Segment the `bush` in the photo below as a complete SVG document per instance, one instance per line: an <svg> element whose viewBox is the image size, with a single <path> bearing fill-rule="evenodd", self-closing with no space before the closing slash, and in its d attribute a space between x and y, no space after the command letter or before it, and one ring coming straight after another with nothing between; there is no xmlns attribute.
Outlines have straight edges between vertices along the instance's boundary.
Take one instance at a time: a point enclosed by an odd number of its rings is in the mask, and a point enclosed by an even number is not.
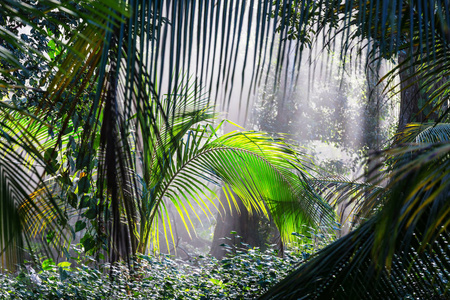
<svg viewBox="0 0 450 300"><path fill-rule="evenodd" d="M189 261L174 260L170 256L162 255L157 257L140 255L132 262L130 269L127 263L103 264L98 268L81 265L74 267L68 262L62 262L57 265L50 259L43 260L39 266L34 266L36 271L29 266L22 268L17 275L6 273L0 275L0 299L7 299L245 299L255 298L285 276L299 261L301 256L292 252L287 252L284 258L277 257L277 251L271 249L263 252L258 249L248 249L246 250L237 250L236 253L220 261L212 257L199 256Z"/></svg>

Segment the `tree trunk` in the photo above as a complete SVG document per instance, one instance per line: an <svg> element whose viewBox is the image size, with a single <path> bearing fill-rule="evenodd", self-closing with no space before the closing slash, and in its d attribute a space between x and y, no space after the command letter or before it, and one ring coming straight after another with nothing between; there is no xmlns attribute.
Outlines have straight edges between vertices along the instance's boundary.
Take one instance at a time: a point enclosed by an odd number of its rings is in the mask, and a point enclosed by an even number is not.
<svg viewBox="0 0 450 300"><path fill-rule="evenodd" d="M225 209L219 207L220 212L217 216L217 223L215 227L214 236L211 248L210 254L216 258L221 259L226 255L227 251L223 244L229 245L228 250L233 252L238 248L246 248L240 243L244 243L254 247L258 247L263 250L267 247L266 243L279 239L279 234L274 233L275 225L270 226L266 218L255 213L250 214L237 195L233 194L238 204L240 213L236 209L235 205L231 202L231 211L223 191L221 191L219 196L224 204Z"/></svg>
<svg viewBox="0 0 450 300"><path fill-rule="evenodd" d="M421 83L417 75L413 75L416 71L416 67L412 65L409 57L411 57L409 49L408 52L399 54L398 61L399 64L405 63L400 68L400 78L401 96L399 120L397 132L403 131L408 123L417 122L436 121L438 117L438 112L428 113L427 115L426 111L430 111L430 109L422 109L428 101L427 95L432 94L428 89L426 93L421 87ZM433 86L433 90L437 88L437 86ZM439 78L438 81L442 81L442 78Z"/></svg>

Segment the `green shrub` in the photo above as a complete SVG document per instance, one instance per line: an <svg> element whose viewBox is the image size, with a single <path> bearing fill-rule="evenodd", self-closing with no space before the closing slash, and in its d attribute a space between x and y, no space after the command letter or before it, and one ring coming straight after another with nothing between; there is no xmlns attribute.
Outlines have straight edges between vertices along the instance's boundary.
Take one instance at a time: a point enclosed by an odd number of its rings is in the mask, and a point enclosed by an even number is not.
<svg viewBox="0 0 450 300"><path fill-rule="evenodd" d="M279 281L308 257L334 240L334 235L315 234L312 230L308 236L292 233L299 239L295 247L290 247L281 258L278 251L271 248L265 251L241 243L241 248L224 245L229 255L220 261L210 256L197 255L188 260L175 259L168 255L151 256L139 255L128 264L124 262L112 264L101 264L87 254L81 244L71 247L76 257L69 256L77 263L73 265L69 262L61 262L57 264L51 259L33 257L39 264L22 266L17 274L6 273L0 274L0 299L251 299L255 298Z"/></svg>
<svg viewBox="0 0 450 300"><path fill-rule="evenodd" d="M303 255L289 252L282 258L277 256L278 252L272 249L263 252L258 249L234 250L236 253L220 261L212 257L199 256L189 261L176 260L164 254L158 257L139 255L132 263L130 269L127 263L101 264L99 269L81 264L74 267L68 262L62 262L57 265L50 259L43 260L39 266L34 266L35 270L29 266L20 270L18 274L0 274L0 299L7 299L241 299L254 298L285 276L298 262Z"/></svg>

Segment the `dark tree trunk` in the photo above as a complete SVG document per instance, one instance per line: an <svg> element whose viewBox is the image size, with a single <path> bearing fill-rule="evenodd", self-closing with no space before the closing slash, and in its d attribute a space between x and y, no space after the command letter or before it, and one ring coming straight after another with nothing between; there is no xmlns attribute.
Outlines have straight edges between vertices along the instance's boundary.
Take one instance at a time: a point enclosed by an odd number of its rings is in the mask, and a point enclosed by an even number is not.
<svg viewBox="0 0 450 300"><path fill-rule="evenodd" d="M401 66L400 75L400 84L401 90L400 107L399 120L397 132L400 132L404 130L407 124L413 121L415 116L419 112L418 105L421 94L419 88L419 84L415 82L416 78L415 76L411 76L414 72L414 67L412 67L410 63L407 62L405 63L405 59L407 58L407 54L401 53L398 58L398 62L399 64L406 63L402 68ZM417 121L420 121L421 117L419 115Z"/></svg>
<svg viewBox="0 0 450 300"><path fill-rule="evenodd" d="M231 211L229 206L226 202L227 200L222 190L219 195L224 204L225 210L220 206L219 209L221 214L217 214L217 223L215 227L214 236L211 248L210 254L219 259L223 258L226 254L226 248L221 244L226 244L230 246L229 250L243 247L241 243L247 244L253 247L258 247L264 250L267 246L266 243L279 239L279 235L273 232L276 228L272 223L272 226L268 225L266 218L255 213L251 215L235 193L234 196L238 204L240 213L236 209L235 205L231 203ZM231 234L231 232L236 232L235 234ZM275 236L275 238L271 238L271 236Z"/></svg>
<svg viewBox="0 0 450 300"><path fill-rule="evenodd" d="M399 120L397 132L403 131L408 123L417 122L436 121L438 117L438 112L426 113L431 107L426 109L422 109L428 101L428 97L431 93L428 89L426 93L421 87L421 83L417 75L414 75L416 71L416 67L411 64L409 53L400 53L398 59L399 64L405 63L400 69L400 78L401 96ZM442 81L442 78L439 78L438 81ZM435 85L433 89L438 88Z"/></svg>

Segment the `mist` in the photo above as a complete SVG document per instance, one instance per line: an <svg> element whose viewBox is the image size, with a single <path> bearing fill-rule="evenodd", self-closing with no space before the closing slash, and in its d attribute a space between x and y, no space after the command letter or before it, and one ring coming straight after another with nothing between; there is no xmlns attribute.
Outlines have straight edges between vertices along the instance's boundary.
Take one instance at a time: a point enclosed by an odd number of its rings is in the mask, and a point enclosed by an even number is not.
<svg viewBox="0 0 450 300"><path fill-rule="evenodd" d="M161 97L167 97L177 85L195 81L198 86L197 94L208 98L210 103L219 114L216 124L225 119L237 124L248 130L264 131L274 136L281 136L310 157L310 163L328 175L361 182L366 180L369 153L386 148L397 124L399 100L393 89L395 82L391 82L389 87L379 81L393 63L384 60L377 63L376 71L366 67L367 57L353 50L342 54L329 45L325 45L323 36L316 37L304 48L296 39L281 44L286 38L274 30L277 24L271 24L264 29L258 28L256 22L249 22L250 7L239 5L233 12L241 16L239 29L218 11L208 16L215 26L205 27L202 18L206 12L199 8L191 15L171 20L172 13L171 8L166 10L167 23L162 25L159 42L167 46L157 47L162 52L148 54L148 63L151 69L156 58L155 73L160 74L158 90ZM175 233L174 244L161 242L161 252L174 253L187 258L198 252L204 254L209 252L218 218L226 222L226 210L219 215L216 208L221 205L216 201L208 207L214 213L206 215L195 203L193 206L197 216L191 219L193 224L184 226L182 219L173 207L169 206ZM342 206L338 211L342 216L342 232L347 233L350 229L351 218ZM241 129L227 122L221 129L222 134ZM340 45L342 36L338 34L334 37L333 44ZM160 239L165 240L164 228L160 227ZM210 184L210 188L218 192L220 188ZM252 19L257 18L257 11L253 10ZM216 44L226 44L226 50ZM181 31L176 22L183 24Z"/></svg>

